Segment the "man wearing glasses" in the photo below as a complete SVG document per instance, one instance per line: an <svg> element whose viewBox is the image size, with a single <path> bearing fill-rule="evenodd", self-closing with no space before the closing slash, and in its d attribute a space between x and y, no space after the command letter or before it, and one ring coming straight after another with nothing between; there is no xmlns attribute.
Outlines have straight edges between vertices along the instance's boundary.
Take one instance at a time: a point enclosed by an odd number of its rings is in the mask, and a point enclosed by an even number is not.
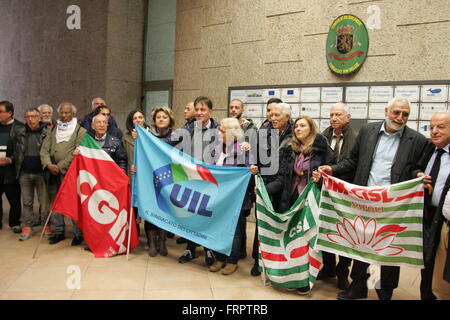
<svg viewBox="0 0 450 320"><path fill-rule="evenodd" d="M18 180L23 158L25 143L25 127L23 123L14 118L14 107L12 103L8 101L2 101L0 104L0 198L4 192L10 204L9 221L9 225L14 233L21 233L20 221L21 215L20 186ZM2 226L3 210L0 210L0 230Z"/></svg>
<svg viewBox="0 0 450 320"><path fill-rule="evenodd" d="M123 135L122 131L118 128L118 127L110 125L111 114L111 110L109 107L105 106L98 106L94 111L94 117L100 114L101 115L105 116L108 123L108 127L107 132L108 134L117 138L122 141ZM91 124L91 127L87 130L90 135L93 136L95 132Z"/></svg>
<svg viewBox="0 0 450 320"><path fill-rule="evenodd" d="M364 186L384 186L410 180L415 170L427 144L427 139L422 135L406 126L410 112L410 105L408 100L403 98L393 98L385 109L385 121L370 123L363 126L358 135L349 157L332 166L322 166L318 168L329 174L340 176L347 173L355 173L353 184ZM338 294L338 300L350 300L366 298L368 292L367 281L370 275L368 271L369 264L360 261L354 260L351 276L353 281L346 290ZM381 282L375 286L377 294L380 300L391 300L394 288L398 287L400 268L395 266L381 266Z"/></svg>
<svg viewBox="0 0 450 320"><path fill-rule="evenodd" d="M49 211L47 197L47 192L40 157L40 149L44 138L47 132L47 124L40 121L42 116L38 108L33 108L25 111L26 131L25 150L19 180L21 189L23 206L23 220L24 228L19 238L20 242L26 240L32 237L34 221L39 220L42 225L46 222ZM33 210L33 205L35 190L39 201L39 217L34 217ZM47 226L45 229L45 234L48 239L51 235L51 229Z"/></svg>

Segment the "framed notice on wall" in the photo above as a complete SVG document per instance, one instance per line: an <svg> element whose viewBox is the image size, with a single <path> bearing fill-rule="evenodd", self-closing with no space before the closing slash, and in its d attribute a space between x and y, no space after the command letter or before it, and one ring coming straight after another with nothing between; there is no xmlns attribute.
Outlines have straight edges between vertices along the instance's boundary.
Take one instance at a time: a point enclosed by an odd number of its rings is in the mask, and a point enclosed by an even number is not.
<svg viewBox="0 0 450 320"><path fill-rule="evenodd" d="M363 83L303 84L285 86L277 85L248 87L234 87L229 89L229 99L237 98L245 102L245 116L258 124L264 121L266 114L265 105L270 98L276 97L291 105L293 119L305 114L316 120L319 126L325 128L329 126L329 116L331 108L336 102L347 102L352 119L352 125L357 131L364 124L370 121L381 121L385 119L385 109L392 97L404 97L410 101L410 114L408 122L408 126L419 131L429 137L429 122L435 111L450 110L450 100L449 91L450 81L410 81L408 82Z"/></svg>

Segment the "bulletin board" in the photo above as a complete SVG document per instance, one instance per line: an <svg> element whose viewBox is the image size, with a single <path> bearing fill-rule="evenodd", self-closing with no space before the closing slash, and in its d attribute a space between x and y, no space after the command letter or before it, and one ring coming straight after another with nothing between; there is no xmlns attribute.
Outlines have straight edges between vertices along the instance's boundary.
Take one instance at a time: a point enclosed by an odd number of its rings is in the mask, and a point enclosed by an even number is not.
<svg viewBox="0 0 450 320"><path fill-rule="evenodd" d="M265 119L267 101L272 98L278 98L291 105L293 119L305 115L312 117L322 131L329 126L329 113L332 105L338 102L346 102L352 117L352 126L358 131L365 123L385 120L385 108L390 100L395 96L405 97L410 101L411 111L407 126L429 137L429 125L432 114L442 110L450 110L450 80L444 81L425 81L354 83L350 84L344 83L296 85L229 87L229 102L234 99L239 99L245 103L244 117L252 120L258 128Z"/></svg>

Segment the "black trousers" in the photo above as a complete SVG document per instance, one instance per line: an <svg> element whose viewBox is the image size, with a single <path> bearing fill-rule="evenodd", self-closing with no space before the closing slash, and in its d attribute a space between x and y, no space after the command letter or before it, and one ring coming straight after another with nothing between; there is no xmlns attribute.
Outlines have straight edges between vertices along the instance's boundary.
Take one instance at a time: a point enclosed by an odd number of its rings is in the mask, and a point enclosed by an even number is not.
<svg viewBox="0 0 450 320"><path fill-rule="evenodd" d="M322 252L323 256L323 272L329 274L336 274L338 278L344 278L342 279L348 278L349 274L349 268L351 264L352 260L352 259L346 257L340 256L339 257L339 261L337 265L336 264L336 255L332 253L327 252L323 251L325 252Z"/></svg>
<svg viewBox="0 0 450 320"><path fill-rule="evenodd" d="M21 210L22 209L21 204L21 192L20 185L18 181L10 184L3 184L4 177L2 175L0 178L0 199L4 192L10 205L9 218L9 225L11 228L15 226L20 226ZM0 221L4 220L3 219L3 206L0 211Z"/></svg>
<svg viewBox="0 0 450 320"><path fill-rule="evenodd" d="M367 281L371 275L368 272L368 268L370 264L356 260L353 260L353 265L352 270L350 276L353 281L350 287L359 290L367 288ZM392 290L398 287L400 271L400 267L394 266L381 266L381 273L380 288L383 289Z"/></svg>
<svg viewBox="0 0 450 320"><path fill-rule="evenodd" d="M423 232L424 236L424 243L429 244L424 246L424 269L421 269L421 278L420 287L421 299L431 299L435 298L432 289L433 276L435 263L436 254L440 240L442 225L442 223L439 224L435 231L436 231L432 240L431 237L432 237L431 230L433 226L433 218L435 215L437 208L435 207L427 206L425 210Z"/></svg>

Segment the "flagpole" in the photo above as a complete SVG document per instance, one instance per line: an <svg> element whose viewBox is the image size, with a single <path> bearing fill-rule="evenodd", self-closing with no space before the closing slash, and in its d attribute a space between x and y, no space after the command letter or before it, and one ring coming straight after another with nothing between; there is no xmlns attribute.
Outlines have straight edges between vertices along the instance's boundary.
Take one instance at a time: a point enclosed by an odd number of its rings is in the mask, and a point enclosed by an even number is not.
<svg viewBox="0 0 450 320"><path fill-rule="evenodd" d="M130 220L129 227L128 237L127 252L127 261L129 260L129 256L130 248L131 237L133 217L133 206L130 206L130 213L129 222Z"/></svg>
<svg viewBox="0 0 450 320"><path fill-rule="evenodd" d="M42 239L45 231L45 229L47 226L53 213L53 212L51 209L47 218L47 220L41 232L41 234L38 242L32 257L32 259L35 259L36 254L40 245Z"/></svg>

